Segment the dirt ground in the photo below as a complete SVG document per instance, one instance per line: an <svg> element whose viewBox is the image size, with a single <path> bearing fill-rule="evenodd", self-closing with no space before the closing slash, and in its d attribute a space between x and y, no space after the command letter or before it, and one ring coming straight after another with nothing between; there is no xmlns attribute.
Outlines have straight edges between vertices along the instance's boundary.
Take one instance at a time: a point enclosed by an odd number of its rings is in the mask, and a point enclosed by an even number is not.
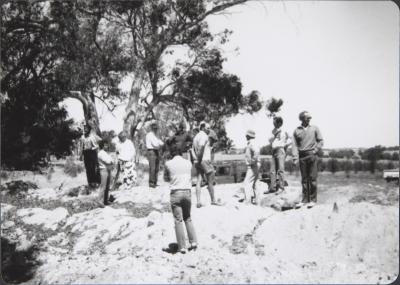
<svg viewBox="0 0 400 285"><path fill-rule="evenodd" d="M14 284L66 284L177 283L297 283L305 284L324 283L359 283L389 284L397 278L399 270L399 189L397 184L389 184L379 177L363 173L353 174L347 179L342 172L334 175L322 173L319 178L318 204L312 209L305 208L282 211L300 199L300 178L297 174L288 176L289 185L283 194L262 194L262 200L259 206L238 203L236 196L242 184L225 184L216 186L216 194L224 206L211 206L206 188L202 193L202 200L205 206L201 208L192 207L192 217L199 241L199 248L184 255L169 253L161 250L175 243L174 224L170 210L168 185L162 182L157 189L150 190L146 185L146 174L142 178L142 185L128 190L111 192L117 199L110 207L98 208L96 192L86 195L78 188L86 183L85 173L80 173L75 177L70 177L64 173L62 167L55 167L52 174L34 174L30 172L15 172L2 175L1 224L2 264L2 274L5 281ZM18 184L20 191L13 191L5 184L14 180L30 181L34 184ZM258 186L263 191L268 186L260 182ZM196 202L195 194L192 190L192 203Z"/></svg>

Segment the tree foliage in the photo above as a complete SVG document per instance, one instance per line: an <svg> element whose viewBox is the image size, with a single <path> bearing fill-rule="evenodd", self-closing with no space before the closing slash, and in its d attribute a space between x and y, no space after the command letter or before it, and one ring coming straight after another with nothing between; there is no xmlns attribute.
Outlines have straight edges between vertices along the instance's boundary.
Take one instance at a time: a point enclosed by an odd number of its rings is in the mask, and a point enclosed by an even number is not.
<svg viewBox="0 0 400 285"><path fill-rule="evenodd" d="M45 3L33 3L21 1L2 3L1 8L1 18L2 22L1 33L2 48L1 53L1 79L2 101L1 124L1 150L3 166L19 169L30 169L46 163L46 157L51 154L59 155L65 155L69 153L72 142L79 134L71 129L72 121L66 119L66 111L59 104L62 91L55 79L55 68L62 57L68 43L64 41L65 32L62 37L58 36L54 22L47 15Z"/></svg>
<svg viewBox="0 0 400 285"><path fill-rule="evenodd" d="M254 91L246 96L242 94L240 80L237 76L224 73L222 68L223 58L216 46L226 42L231 32L227 30L212 35L206 21L207 17L221 13L233 6L246 2L246 0L202 0L97 1L93 0L45 1L3 1L1 5L2 18L1 37L2 42L1 83L2 92L0 98L3 104L2 121L2 147L3 161L11 164L19 159L10 157L19 153L29 154L32 158L19 160L15 167L31 167L50 153L65 154L76 134L69 131L72 121L65 121L66 113L58 103L67 97L74 97L82 102L86 121L101 134L95 103L100 100L112 111L117 105L126 104L126 115L124 119L124 129L134 135L140 124L155 117L156 105L169 104L180 108L187 120L196 120L204 113L220 136L223 148L232 144L223 128L225 119L239 112L257 112L261 107L260 95ZM134 78L129 93L122 92L117 86L127 74ZM178 47L187 50L187 59L167 64L174 55ZM13 114L26 114L26 120L17 120ZM56 137L56 130L63 130L64 135ZM54 141L46 147L40 140L47 142ZM32 152L34 145L39 151ZM15 142L15 150L10 142Z"/></svg>

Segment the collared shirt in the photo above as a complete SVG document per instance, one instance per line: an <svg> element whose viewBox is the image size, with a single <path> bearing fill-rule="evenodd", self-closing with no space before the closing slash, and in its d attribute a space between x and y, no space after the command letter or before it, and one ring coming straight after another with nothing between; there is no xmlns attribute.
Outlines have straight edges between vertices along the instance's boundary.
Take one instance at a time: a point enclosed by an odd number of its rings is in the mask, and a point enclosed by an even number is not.
<svg viewBox="0 0 400 285"><path fill-rule="evenodd" d="M158 138L154 133L155 132L151 131L150 132L146 134L146 147L148 150L151 149L157 150L164 145L163 141Z"/></svg>
<svg viewBox="0 0 400 285"><path fill-rule="evenodd" d="M193 142L193 148L199 162L200 161L211 161L211 149L208 135L203 131L201 131L194 137ZM201 157L201 152L204 147L204 151Z"/></svg>
<svg viewBox="0 0 400 285"><path fill-rule="evenodd" d="M272 149L274 149L280 147L285 147L290 144L291 140L287 132L281 128L274 128L272 131L272 135L270 139L269 140L271 143Z"/></svg>
<svg viewBox="0 0 400 285"><path fill-rule="evenodd" d="M118 159L125 161L133 161L136 153L134 145L132 141L128 139L127 139L123 142L119 142L116 146L116 150L118 153Z"/></svg>
<svg viewBox="0 0 400 285"><path fill-rule="evenodd" d="M96 135L92 133L90 133L87 137L85 136L82 137L82 142L83 150L94 150L98 148L98 146L97 141L101 139Z"/></svg>
<svg viewBox="0 0 400 285"><path fill-rule="evenodd" d="M247 166L253 166L259 163L259 148L255 146L255 139L251 139L247 141L247 145L245 149L245 161Z"/></svg>
<svg viewBox="0 0 400 285"><path fill-rule="evenodd" d="M299 152L311 151L315 153L323 146L323 139L319 128L315 126L309 125L308 127L300 126L295 129L293 136L293 155L298 158Z"/></svg>
<svg viewBox="0 0 400 285"><path fill-rule="evenodd" d="M108 167L107 166L112 164L113 163L113 159L112 158L107 152L102 149L102 150L99 151L98 156L99 167L100 169L104 169Z"/></svg>
<svg viewBox="0 0 400 285"><path fill-rule="evenodd" d="M192 164L181 156L178 155L165 163L164 176L164 180L170 183L170 190L187 189L191 189L192 186L191 175Z"/></svg>

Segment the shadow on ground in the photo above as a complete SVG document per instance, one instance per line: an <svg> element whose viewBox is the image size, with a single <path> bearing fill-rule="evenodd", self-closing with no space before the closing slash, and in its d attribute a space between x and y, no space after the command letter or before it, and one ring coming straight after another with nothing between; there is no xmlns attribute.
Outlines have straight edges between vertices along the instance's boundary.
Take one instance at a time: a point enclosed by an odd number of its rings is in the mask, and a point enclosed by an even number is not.
<svg viewBox="0 0 400 285"><path fill-rule="evenodd" d="M5 238L1 237L1 268L2 278L6 283L11 284L19 284L31 280L34 276L36 269L40 266L40 262L37 260L38 250L35 246L33 246L24 251L17 251L15 244L11 243Z"/></svg>

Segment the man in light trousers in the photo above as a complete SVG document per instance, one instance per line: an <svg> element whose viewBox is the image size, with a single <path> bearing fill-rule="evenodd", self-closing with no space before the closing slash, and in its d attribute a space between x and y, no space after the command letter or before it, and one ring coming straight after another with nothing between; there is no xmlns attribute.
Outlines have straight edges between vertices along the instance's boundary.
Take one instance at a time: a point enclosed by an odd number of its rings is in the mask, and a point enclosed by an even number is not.
<svg viewBox="0 0 400 285"><path fill-rule="evenodd" d="M272 136L269 140L271 146L272 152L272 156L270 174L271 181L268 193L276 192L280 190L284 190L285 177L284 172L284 167L286 155L286 150L291 142L291 140L288 134L282 127L283 123L283 119L278 116L273 119L274 128L272 131ZM263 193L266 194L266 192Z"/></svg>
<svg viewBox="0 0 400 285"><path fill-rule="evenodd" d="M255 132L252 130L248 130L246 133L247 145L245 151L245 159L247 170L243 183L242 191L243 190L244 197L239 200L239 202L245 201L248 203L258 204L260 196L257 190L257 182L259 174L260 163L259 158L259 148L255 146Z"/></svg>

